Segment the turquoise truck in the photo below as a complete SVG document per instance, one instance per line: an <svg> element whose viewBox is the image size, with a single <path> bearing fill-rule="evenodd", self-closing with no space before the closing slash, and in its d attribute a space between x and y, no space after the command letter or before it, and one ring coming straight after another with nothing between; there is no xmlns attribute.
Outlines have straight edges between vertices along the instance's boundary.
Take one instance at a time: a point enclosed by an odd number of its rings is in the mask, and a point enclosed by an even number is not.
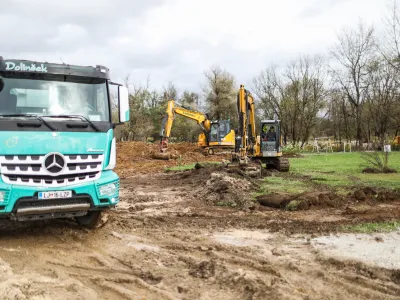
<svg viewBox="0 0 400 300"><path fill-rule="evenodd" d="M129 121L129 104L127 88L110 80L109 69L103 66L79 66L22 60L6 59L0 56L0 217L6 218L16 221L24 221L54 218L74 218L80 225L92 228L98 224L102 211L116 206L119 201L119 177L113 170L116 164L116 143L114 135L115 127ZM112 101L112 89L119 101ZM113 113L119 117L113 122Z"/></svg>

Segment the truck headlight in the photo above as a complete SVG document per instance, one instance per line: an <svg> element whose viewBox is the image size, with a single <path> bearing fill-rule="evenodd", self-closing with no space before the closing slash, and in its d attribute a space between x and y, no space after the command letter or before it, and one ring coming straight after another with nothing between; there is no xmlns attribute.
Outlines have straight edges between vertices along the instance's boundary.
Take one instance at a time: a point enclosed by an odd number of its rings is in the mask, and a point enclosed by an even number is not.
<svg viewBox="0 0 400 300"><path fill-rule="evenodd" d="M99 192L100 196L110 196L114 195L117 191L117 185L115 183L112 183L104 185L99 188Z"/></svg>
<svg viewBox="0 0 400 300"><path fill-rule="evenodd" d="M0 202L4 202L5 200L5 191L0 191Z"/></svg>

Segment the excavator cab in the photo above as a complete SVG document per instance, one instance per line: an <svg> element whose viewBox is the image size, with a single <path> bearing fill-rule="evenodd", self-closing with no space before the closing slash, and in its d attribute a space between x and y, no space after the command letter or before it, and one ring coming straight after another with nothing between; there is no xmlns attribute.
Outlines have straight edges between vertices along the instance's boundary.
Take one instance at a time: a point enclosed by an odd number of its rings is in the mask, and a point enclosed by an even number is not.
<svg viewBox="0 0 400 300"><path fill-rule="evenodd" d="M256 157L259 159L266 165L267 169L276 169L281 172L289 172L289 162L287 158L282 157L282 142L281 133L280 120L263 120L261 123L261 133L259 139L259 146L260 144L259 155Z"/></svg>
<svg viewBox="0 0 400 300"><path fill-rule="evenodd" d="M212 121L209 136L209 142L212 143L219 144L219 145L223 142L225 137L229 134L231 130L230 125L230 121L228 120L223 120L219 121Z"/></svg>
<svg viewBox="0 0 400 300"><path fill-rule="evenodd" d="M280 124L280 120L265 120L261 122L260 152L263 157L276 157L281 155L281 141Z"/></svg>
<svg viewBox="0 0 400 300"><path fill-rule="evenodd" d="M214 149L223 149L227 148L229 149L234 148L235 144L235 131L231 128L231 124L229 118L228 120L210 121L210 128L207 134L203 133L199 135L198 146L203 147L203 153L206 155L210 155L214 154Z"/></svg>

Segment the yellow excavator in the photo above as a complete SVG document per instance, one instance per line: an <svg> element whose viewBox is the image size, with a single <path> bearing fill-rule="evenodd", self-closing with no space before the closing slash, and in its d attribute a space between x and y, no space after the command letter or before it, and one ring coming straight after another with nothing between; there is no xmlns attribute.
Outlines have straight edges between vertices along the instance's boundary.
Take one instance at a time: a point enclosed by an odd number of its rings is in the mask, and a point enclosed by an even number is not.
<svg viewBox="0 0 400 300"><path fill-rule="evenodd" d="M160 151L163 153L167 152L168 148L168 143L174 119L175 114L191 119L196 121L203 131L198 138L198 146L202 149L204 154L209 155L213 155L216 150L227 149L234 149L235 145L235 132L231 127L230 120L210 121L208 115L191 109L177 103L173 100L169 100L167 104L166 114L162 121L161 134Z"/></svg>
<svg viewBox="0 0 400 300"><path fill-rule="evenodd" d="M237 97L237 105L239 116L239 126L236 139L235 152L233 158L234 161L238 161L240 166L247 166L255 163L260 166L265 163L267 169L275 169L281 172L289 172L289 160L282 156L282 139L279 120L265 120L261 121L261 135L257 135L256 131L255 116L255 105L253 95L241 85Z"/></svg>

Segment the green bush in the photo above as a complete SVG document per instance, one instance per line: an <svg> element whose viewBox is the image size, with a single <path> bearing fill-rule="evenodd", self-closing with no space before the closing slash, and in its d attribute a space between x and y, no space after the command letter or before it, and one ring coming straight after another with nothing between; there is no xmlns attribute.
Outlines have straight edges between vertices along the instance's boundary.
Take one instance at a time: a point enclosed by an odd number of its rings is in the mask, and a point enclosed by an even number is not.
<svg viewBox="0 0 400 300"><path fill-rule="evenodd" d="M302 150L300 146L296 145L288 144L290 145L287 145L283 147L282 148L282 152L286 154L297 154L302 152Z"/></svg>

